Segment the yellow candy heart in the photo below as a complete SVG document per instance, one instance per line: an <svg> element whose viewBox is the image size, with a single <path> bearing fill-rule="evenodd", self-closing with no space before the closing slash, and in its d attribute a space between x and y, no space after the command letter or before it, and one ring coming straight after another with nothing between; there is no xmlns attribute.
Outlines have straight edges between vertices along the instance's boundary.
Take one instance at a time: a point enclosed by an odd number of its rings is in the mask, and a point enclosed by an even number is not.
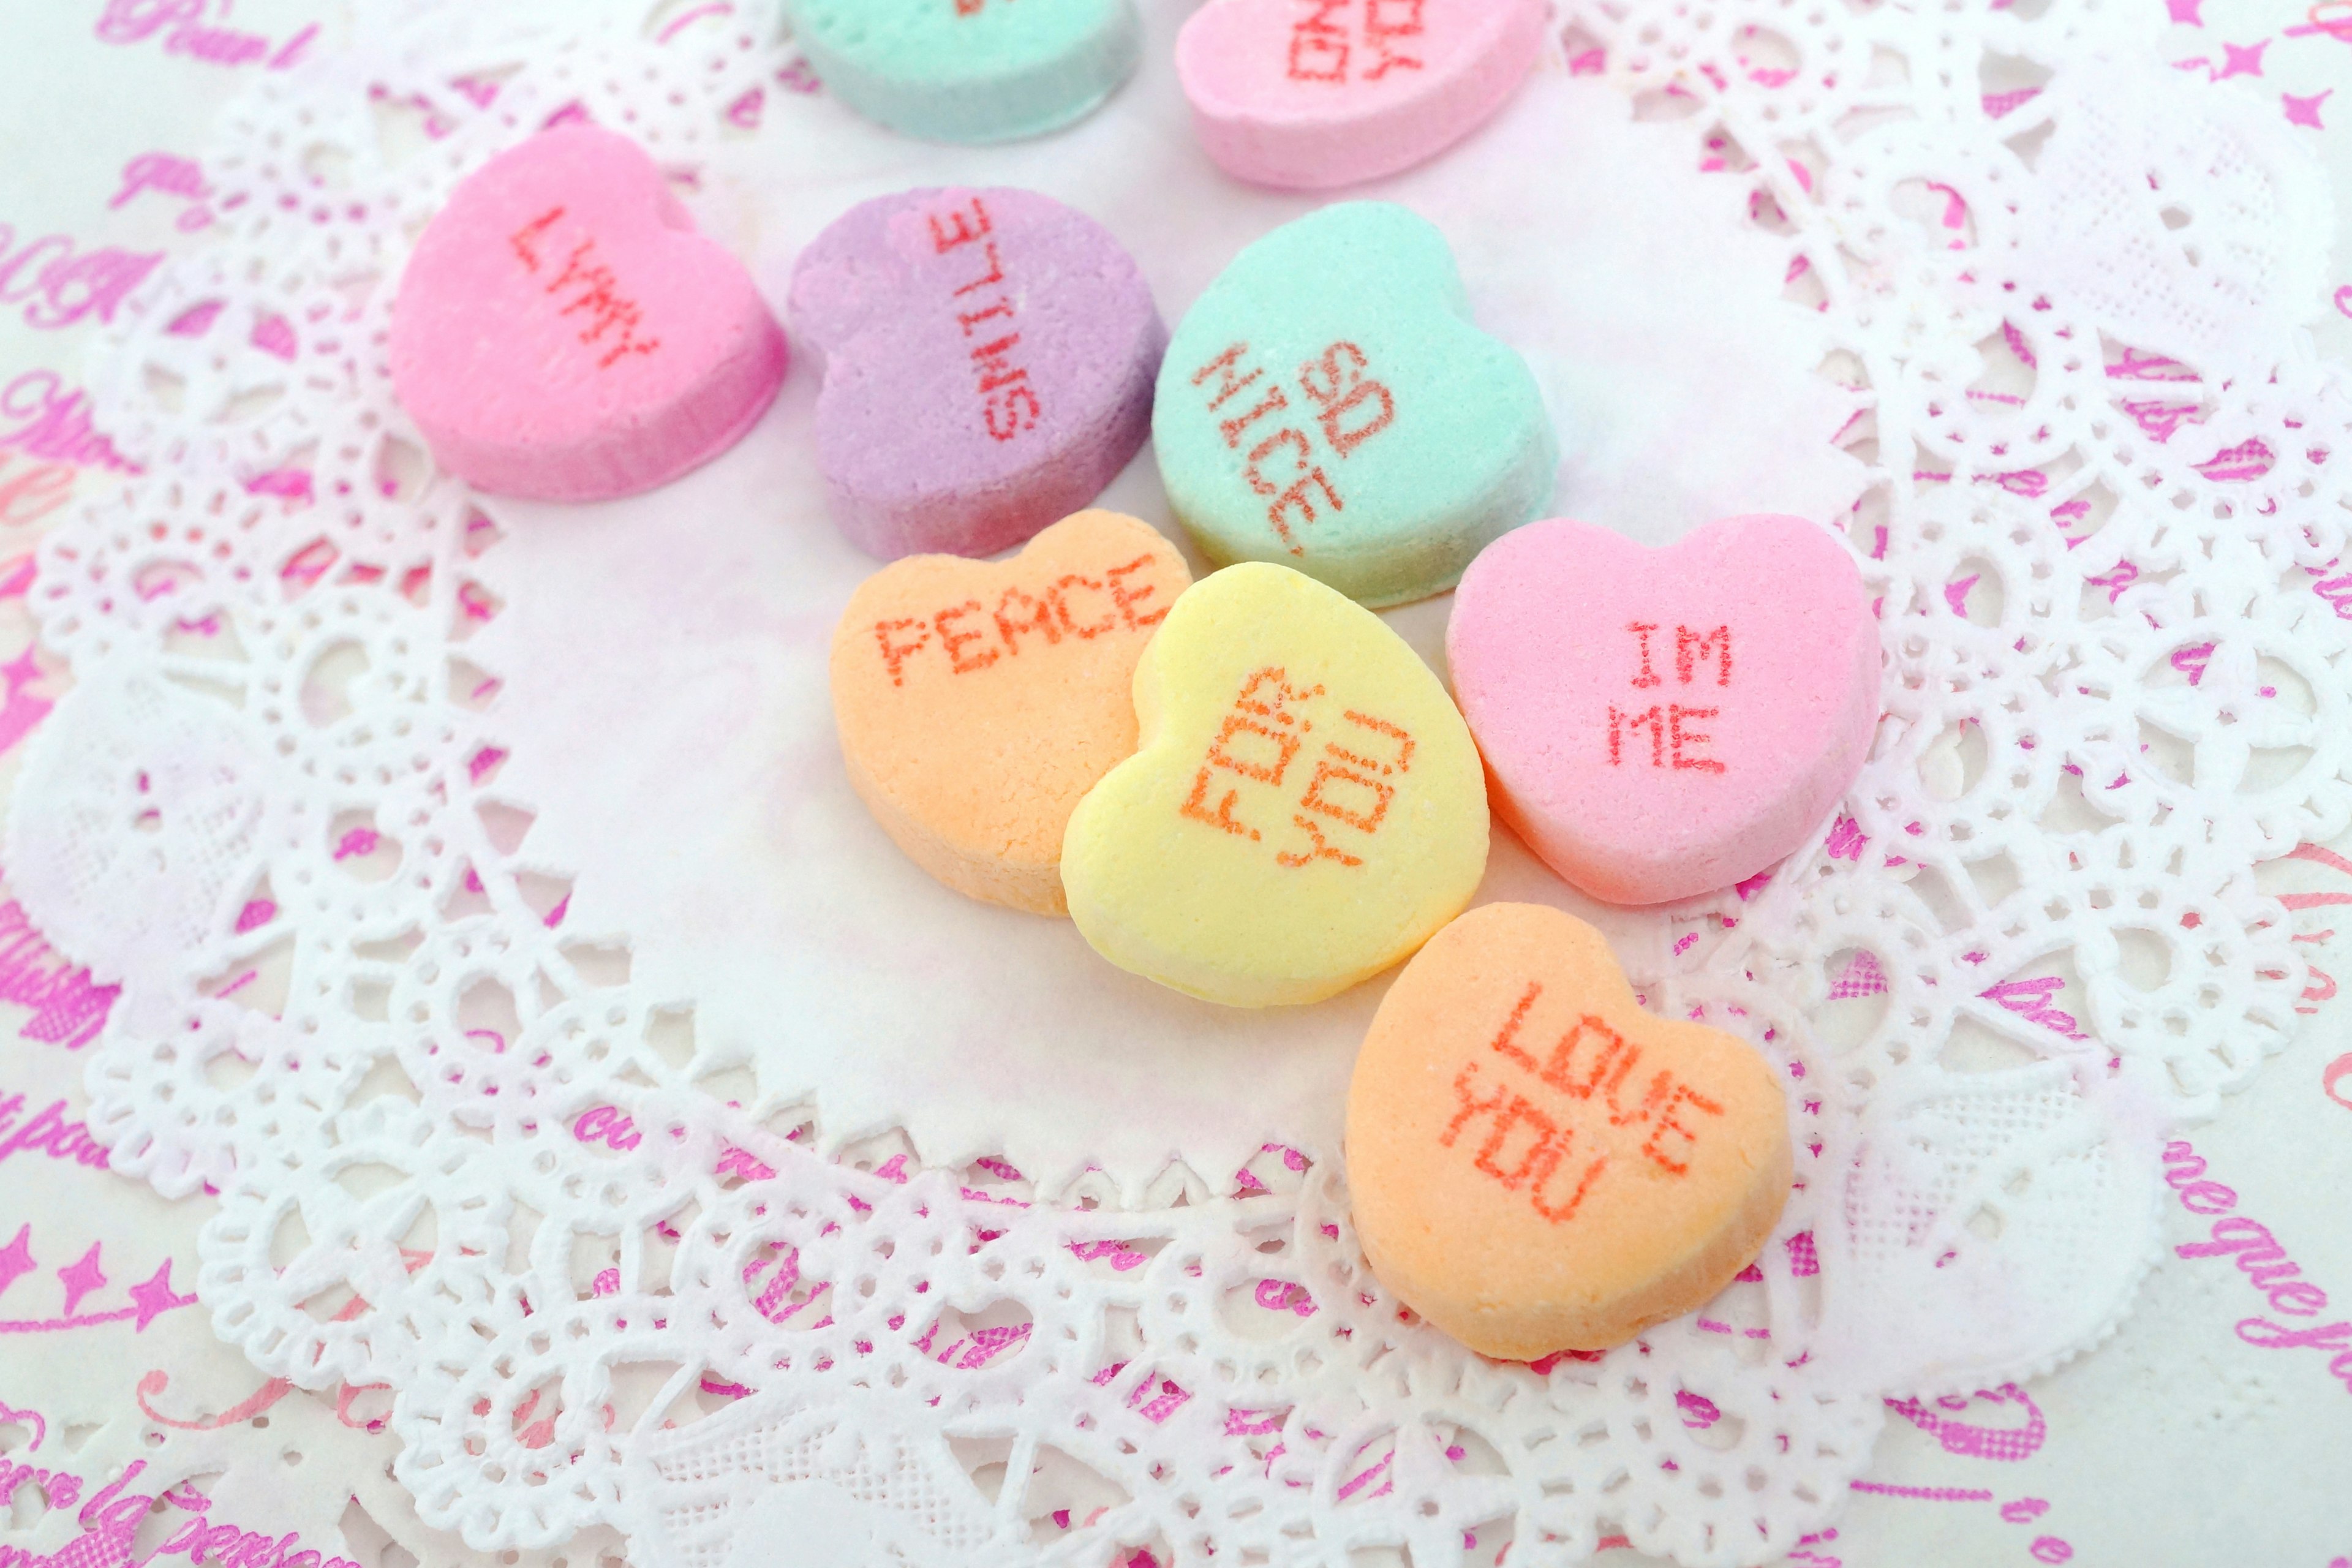
<svg viewBox="0 0 2352 1568"><path fill-rule="evenodd" d="M1483 768L1466 726L1435 676L1379 618L1323 584L1280 565L1245 563L1208 576L1180 598L1139 664L1134 685L1141 748L1087 793L1070 819L1061 858L1070 912L1084 937L1111 963L1192 995L1239 1007L1311 1003L1335 994L1408 957L1467 904L1483 877L1489 840Z"/></svg>

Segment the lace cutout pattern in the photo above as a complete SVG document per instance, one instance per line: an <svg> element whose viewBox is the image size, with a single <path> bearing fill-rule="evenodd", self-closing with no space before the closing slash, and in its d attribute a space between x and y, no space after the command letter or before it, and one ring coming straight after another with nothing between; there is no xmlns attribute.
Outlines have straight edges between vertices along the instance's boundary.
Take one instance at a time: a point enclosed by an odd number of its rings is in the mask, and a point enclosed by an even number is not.
<svg viewBox="0 0 2352 1568"><path fill-rule="evenodd" d="M121 1170L170 1194L217 1189L199 1287L219 1330L271 1375L393 1385L402 1479L428 1521L491 1551L617 1525L646 1563L719 1564L782 1531L820 1556L846 1531L908 1562L1343 1563L1366 1551L1444 1568L1521 1542L1571 1561L1613 1535L1689 1563L1761 1562L1829 1518L1867 1461L1887 1395L1961 1391L2050 1368L2112 1331L2154 1248L2155 1138L2243 1083L2290 1031L2305 971L2252 868L2347 824L2347 420L2341 373L2315 361L2298 324L2327 231L2317 176L2230 96L2139 65L2129 31L2091 3L1967 11L1611 0L1561 20L1566 68L1610 75L1650 118L1685 120L1784 253L1791 306L1816 311L1861 413L1838 439L1870 472L1843 531L1882 598L1888 719L1848 811L1770 878L1671 915L1673 960L1649 1001L1746 1032L1788 1069L1801 1126L1800 1191L1760 1264L1710 1307L1612 1354L1495 1365L1414 1323L1363 1269L1335 1164L1273 1145L1223 1184L1176 1167L1139 1206L1088 1181L1041 1194L1007 1163L924 1171L885 1142L820 1158L809 1108L731 1100L696 1064L683 1015L629 984L624 951L567 929L564 879L527 853L529 817L499 802L497 674L467 661L467 638L500 607L473 571L498 529L424 458L387 387L385 279L456 178L529 131L580 113L629 130L679 171L803 81L768 7L664 8L619 31L587 26L573 5L362 7L352 49L268 81L231 116L214 160L222 242L163 269L125 312L94 382L106 426L142 468L43 547L37 614L77 681L33 746L11 835L11 875L42 928L123 993L89 1065L92 1117Z"/></svg>

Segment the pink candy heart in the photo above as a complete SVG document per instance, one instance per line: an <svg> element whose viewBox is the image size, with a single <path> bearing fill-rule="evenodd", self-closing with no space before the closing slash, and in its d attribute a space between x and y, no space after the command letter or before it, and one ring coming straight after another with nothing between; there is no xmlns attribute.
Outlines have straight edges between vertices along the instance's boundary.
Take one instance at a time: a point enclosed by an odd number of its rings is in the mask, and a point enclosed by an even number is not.
<svg viewBox="0 0 2352 1568"><path fill-rule="evenodd" d="M696 229L651 158L627 138L590 125L573 125L539 134L500 155L462 183L423 235L403 277L392 316L389 350L395 392L441 466L485 490L553 500L589 501L636 492L674 479L732 445L769 405L786 369L784 337L739 261Z"/></svg>
<svg viewBox="0 0 2352 1568"><path fill-rule="evenodd" d="M1219 165L1240 179L1286 188L1323 190L1392 174L1422 162L1469 133L1499 108L1532 68L1541 49L1549 11L1546 0L1213 0L1190 19L1179 38L1176 64L1203 146Z"/></svg>
<svg viewBox="0 0 2352 1568"><path fill-rule="evenodd" d="M1665 551L1651 551L1605 529L1564 520L1536 523L1506 536L1482 553L1461 581L1446 643L1458 698L1485 757L1498 813L1560 876L1596 897L1623 905L1664 903L1736 884L1794 852L1821 824L1860 773L1876 729L1881 660L1877 625L1853 560L1827 531L1797 518L1751 515L1705 526Z"/></svg>

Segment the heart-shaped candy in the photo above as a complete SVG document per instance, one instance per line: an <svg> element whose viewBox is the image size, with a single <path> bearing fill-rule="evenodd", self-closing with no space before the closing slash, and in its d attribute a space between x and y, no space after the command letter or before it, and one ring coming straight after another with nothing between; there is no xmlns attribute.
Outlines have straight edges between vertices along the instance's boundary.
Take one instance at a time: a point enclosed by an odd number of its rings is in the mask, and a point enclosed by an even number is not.
<svg viewBox="0 0 2352 1568"><path fill-rule="evenodd" d="M393 387L440 465L484 490L551 500L588 501L635 493L667 482L730 447L771 404L786 367L785 338L739 262L696 229L651 158L629 139L591 125L545 131L501 154L460 184L422 236L400 281L389 328Z"/></svg>
<svg viewBox="0 0 2352 1568"><path fill-rule="evenodd" d="M1780 1215L1793 1176L1784 1096L1767 1061L1739 1038L1696 1024L1656 1017L1641 1010L1604 939L1589 925L1549 907L1500 903L1476 909L1439 933L1403 971L1382 1002L1358 1058L1347 1109L1346 1153L1355 1228L1377 1277L1422 1316L1479 1353L1512 1361L1612 1347L1714 1297L1757 1255Z"/></svg>
<svg viewBox="0 0 2352 1568"><path fill-rule="evenodd" d="M1046 915L1066 912L1058 867L1066 825L1081 797L1136 747L1133 676L1147 644L1192 580L1176 547L1143 522L1114 513L1090 510L1045 529L1014 559L992 563L937 555L903 559L869 578L854 595L835 635L829 676L847 775L881 825L919 867L970 897Z"/></svg>
<svg viewBox="0 0 2352 1568"><path fill-rule="evenodd" d="M794 37L829 90L860 114L912 135L952 142L990 142L1041 134L1080 118L1099 105L1134 71L1141 57L1141 26L1132 0L786 0Z"/></svg>
<svg viewBox="0 0 2352 1568"><path fill-rule="evenodd" d="M1486 552L1461 582L1446 642L1457 694L1486 762L1498 813L1559 874L1594 897L1622 904L1658 904L1738 884L1800 848L1853 782L1867 756L1880 712L1878 628L1853 559L1824 529L1794 517L1748 516L1704 526L1666 550L1654 552L1601 527L1558 520L1520 530Z"/></svg>
<svg viewBox="0 0 2352 1568"><path fill-rule="evenodd" d="M829 227L798 261L788 308L794 332L825 354L825 375L814 418L819 455L843 531L863 550L885 560L924 551L982 556L1009 548L1092 501L1131 459L1149 434L1152 390L1167 336L1143 277L1128 253L1090 218L1045 196L1016 189L913 191L861 204Z"/></svg>
<svg viewBox="0 0 2352 1568"><path fill-rule="evenodd" d="M1177 44L1177 68L1202 145L1219 165L1241 179L1284 188L1325 189L1392 174L1419 163L1461 139L1495 112L1527 76L1541 52L1549 9L1545 0L1213 0L1186 23Z"/></svg>
<svg viewBox="0 0 2352 1568"><path fill-rule="evenodd" d="M1141 746L1087 795L1071 818L1061 858L1070 910L1086 940L1116 964L1195 996L1240 1007L1308 1003L1334 994L1403 959L1468 902L1484 873L1489 830L1484 787L1471 736L1434 675L1379 618L1297 572L1253 563L1212 574L1181 598L1144 655L1134 682Z"/></svg>
<svg viewBox="0 0 2352 1568"><path fill-rule="evenodd" d="M1205 553L1219 563L1263 559L1290 565L1375 608L1448 589L1486 543L1536 516L1552 491L1558 447L1535 380L1517 353L1473 325L1458 272L1442 234L1395 205L1360 203L1328 206L1252 244L1197 302L1177 331L1160 374L1152 428L1164 482L1175 511Z"/></svg>

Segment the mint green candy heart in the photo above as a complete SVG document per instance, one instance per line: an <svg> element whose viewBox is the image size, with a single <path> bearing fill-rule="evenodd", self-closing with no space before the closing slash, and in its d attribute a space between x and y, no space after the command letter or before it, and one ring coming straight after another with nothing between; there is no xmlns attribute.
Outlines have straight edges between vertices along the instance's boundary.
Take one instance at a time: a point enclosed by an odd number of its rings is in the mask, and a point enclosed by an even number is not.
<svg viewBox="0 0 2352 1568"><path fill-rule="evenodd" d="M1355 203L1328 206L1249 246L1196 303L1173 338L1158 383L1153 434L1164 484L1177 515L1203 552L1220 564L1252 559L1292 565L1371 607L1401 604L1450 589L1486 544L1540 514L1553 489L1559 446L1532 374L1515 351L1475 328L1450 248L1436 227L1393 204Z"/></svg>
<svg viewBox="0 0 2352 1568"><path fill-rule="evenodd" d="M1103 102L1135 69L1140 58L1141 26L1132 0L786 0L796 39L828 90L857 112L898 130L932 140L974 144L1040 134L1080 118Z"/></svg>

